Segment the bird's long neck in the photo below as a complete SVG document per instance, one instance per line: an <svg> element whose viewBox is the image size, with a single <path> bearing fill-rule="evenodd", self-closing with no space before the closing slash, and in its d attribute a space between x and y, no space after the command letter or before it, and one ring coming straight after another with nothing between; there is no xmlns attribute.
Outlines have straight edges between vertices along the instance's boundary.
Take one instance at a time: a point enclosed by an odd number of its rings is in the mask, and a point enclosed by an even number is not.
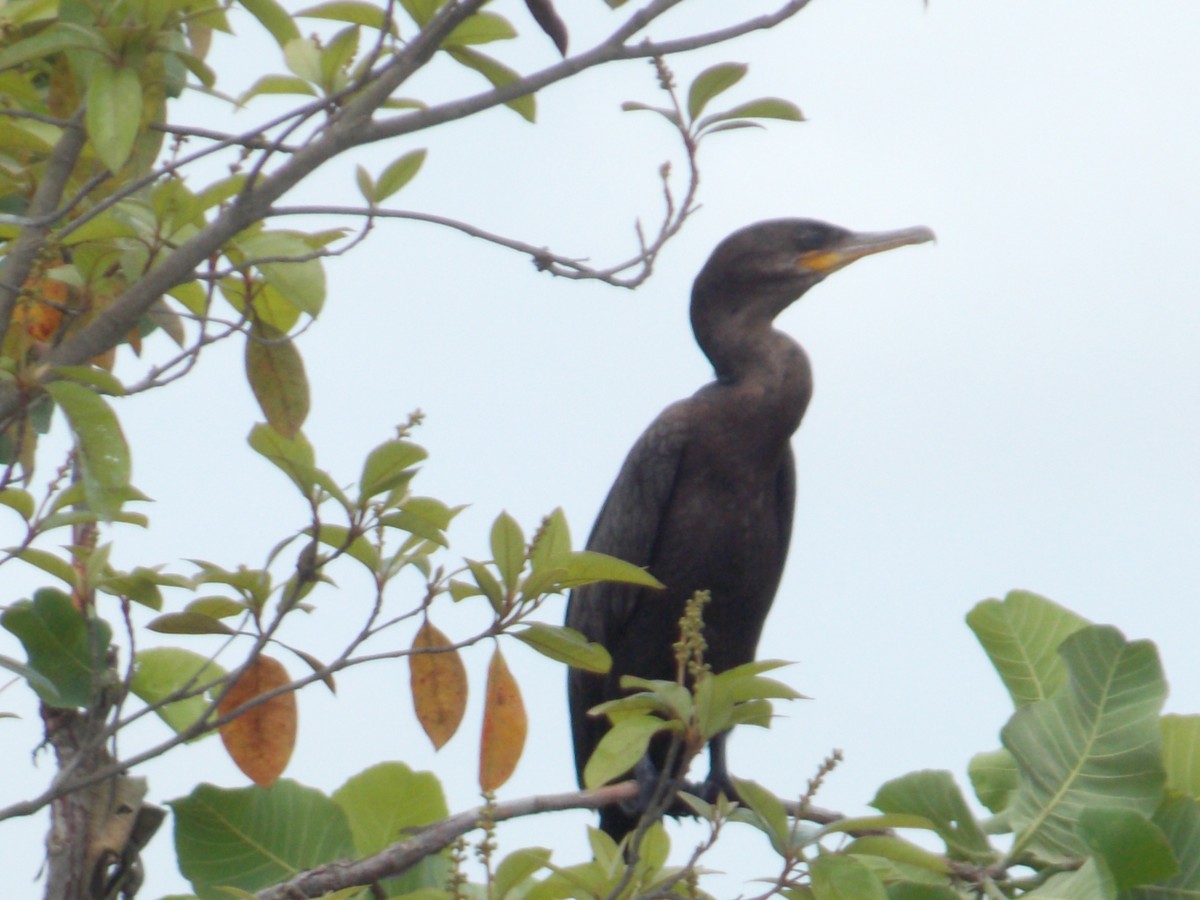
<svg viewBox="0 0 1200 900"><path fill-rule="evenodd" d="M798 427L811 395L812 373L806 354L792 338L773 327L775 309L765 304L746 304L731 315L721 315L729 308L706 306L701 296L693 305L693 326L698 343L713 365L718 380L704 392L714 400L721 396L727 409L727 421L734 427L741 425L756 432L768 443L787 439Z"/></svg>

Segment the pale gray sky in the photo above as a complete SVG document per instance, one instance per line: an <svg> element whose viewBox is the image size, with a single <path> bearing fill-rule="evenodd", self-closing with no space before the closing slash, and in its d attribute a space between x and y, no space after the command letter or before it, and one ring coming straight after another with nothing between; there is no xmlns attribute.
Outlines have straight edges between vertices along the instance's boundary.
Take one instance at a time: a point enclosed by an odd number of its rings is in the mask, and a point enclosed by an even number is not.
<svg viewBox="0 0 1200 900"><path fill-rule="evenodd" d="M756 219L806 215L865 230L928 224L940 242L872 258L830 278L780 319L810 353L817 393L795 441L800 479L792 555L759 655L796 660L785 679L814 700L787 706L771 731L742 729L730 742L733 772L794 796L831 747L847 754L816 802L857 814L883 781L917 768L950 768L964 785L969 755L997 746L1009 701L962 618L976 601L1021 586L1158 644L1172 689L1169 711L1200 711L1195 592L1200 581L1200 271L1194 263L1200 228L1199 6L1185 0L974 3L819 0L781 29L671 63L683 83L716 60L752 63L731 101L778 93L799 103L809 122L718 136L702 149L703 208L664 254L657 275L636 293L551 279L519 257L428 226L383 223L360 251L331 265L327 311L301 340L315 393L307 430L321 461L342 481L356 477L362 456L415 407L428 414L417 439L432 452L416 490L471 505L452 532L459 555L486 556L486 528L502 508L532 530L544 513L562 504L580 544L630 444L661 408L709 379L685 318L691 279L721 236ZM411 147L429 146L427 167L396 203L454 216L553 249L608 262L632 252L632 218L658 215L657 165L678 156L668 130L652 117L619 112L621 100L657 101L651 69L642 63L596 72L541 96L537 128L504 110L360 158L376 170ZM241 375L240 347L208 355L195 378L121 406L140 488L155 498L152 534L119 536L122 563L202 557L228 564L259 561L283 529L304 524L304 511L283 478L243 446L257 413ZM329 791L370 763L393 758L443 774L452 810L473 805L484 648L474 657L472 705L462 732L436 757L411 717L405 666L376 666L339 675L339 700L316 687L301 694L302 736L287 776ZM532 724L526 757L501 797L567 790L574 786L561 672L514 643L504 649L524 687ZM245 782L211 740L147 768L157 802L188 792L198 778L233 787ZM504 848L548 844L562 863L585 857L584 813L529 820L504 832ZM773 867L761 837L733 831L709 865L730 871L726 894ZM42 820L3 825L0 862L10 886L34 877ZM147 897L185 889L171 869L169 823L150 852ZM577 48L611 19L602 2L560 3ZM5 772L26 772L37 717L7 728ZM344 166L294 198L349 203L357 194ZM315 653L332 646L328 607L287 635ZM349 575L320 604L345 606L348 631L367 601ZM260 60L241 50L214 63L239 69L237 88L260 73ZM550 43L531 33L520 68L552 62ZM28 795L52 770L43 760L35 781L5 787L6 800ZM494 6L528 30L522 3ZM699 831L671 826L679 854ZM697 12L718 22L727 4L708 1ZM164 734L154 722L123 746ZM442 629L465 632L470 623L440 616ZM273 45L263 44L262 66L275 67Z"/></svg>

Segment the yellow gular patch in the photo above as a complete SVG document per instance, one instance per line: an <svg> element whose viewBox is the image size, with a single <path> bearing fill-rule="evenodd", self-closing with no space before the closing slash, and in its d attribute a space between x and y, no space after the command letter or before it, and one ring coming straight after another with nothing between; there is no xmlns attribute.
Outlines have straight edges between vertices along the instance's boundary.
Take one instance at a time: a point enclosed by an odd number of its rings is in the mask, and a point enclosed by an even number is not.
<svg viewBox="0 0 1200 900"><path fill-rule="evenodd" d="M804 253L798 257L796 267L816 272L824 272L834 269L844 262L844 256L840 252L834 251L817 250Z"/></svg>

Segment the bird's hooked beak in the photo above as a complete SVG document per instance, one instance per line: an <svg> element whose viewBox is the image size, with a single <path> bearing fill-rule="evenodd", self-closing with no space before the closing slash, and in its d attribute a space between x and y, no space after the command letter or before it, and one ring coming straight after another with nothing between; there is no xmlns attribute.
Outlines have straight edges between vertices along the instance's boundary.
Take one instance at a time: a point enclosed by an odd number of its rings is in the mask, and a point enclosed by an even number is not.
<svg viewBox="0 0 1200 900"><path fill-rule="evenodd" d="M823 277L864 257L903 246L937 240L934 232L927 227L918 226L894 231L863 233L851 233L830 247L809 251L799 255L795 263L797 269L810 271Z"/></svg>

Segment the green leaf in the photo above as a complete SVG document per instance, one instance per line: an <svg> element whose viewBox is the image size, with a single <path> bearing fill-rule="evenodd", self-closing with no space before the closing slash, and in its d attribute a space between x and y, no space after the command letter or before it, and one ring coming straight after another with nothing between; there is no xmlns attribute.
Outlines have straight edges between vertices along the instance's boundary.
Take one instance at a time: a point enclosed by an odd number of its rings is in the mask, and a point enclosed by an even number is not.
<svg viewBox="0 0 1200 900"><path fill-rule="evenodd" d="M571 537L565 514L560 506L547 516L534 538L530 553L530 565L533 572L539 572L545 569L560 567L571 551Z"/></svg>
<svg viewBox="0 0 1200 900"><path fill-rule="evenodd" d="M655 734L670 729L671 724L656 716L639 715L621 719L601 739L584 767L583 778L585 788L592 789L607 783L629 772L646 753L650 741Z"/></svg>
<svg viewBox="0 0 1200 900"><path fill-rule="evenodd" d="M289 70L302 79L312 83L321 83L322 77L321 56L320 51L312 39L301 37L297 37L288 41L284 46L284 59Z"/></svg>
<svg viewBox="0 0 1200 900"><path fill-rule="evenodd" d="M339 550L344 550L346 554L360 562L372 572L378 571L380 567L380 560L375 546L362 534L355 535L351 540L351 533L347 527L322 523L317 538L321 543ZM311 533L311 529L307 529L305 533Z"/></svg>
<svg viewBox="0 0 1200 900"><path fill-rule="evenodd" d="M734 778L733 782L738 794L739 800L754 813L757 819L757 826L767 835L776 851L784 855L788 852L791 843L790 826L787 813L783 805L775 795L765 788L753 781Z"/></svg>
<svg viewBox="0 0 1200 900"><path fill-rule="evenodd" d="M1179 898L1200 896L1200 803L1186 797L1169 796L1152 816L1152 821L1161 829L1181 866L1180 874L1159 883L1154 891L1134 891L1132 896L1138 900L1156 900L1160 898Z"/></svg>
<svg viewBox="0 0 1200 900"><path fill-rule="evenodd" d="M515 38L518 34L511 24L500 15L486 11L474 14L455 27L443 42L442 47L457 47Z"/></svg>
<svg viewBox="0 0 1200 900"><path fill-rule="evenodd" d="M1200 715L1166 715L1161 718L1163 749L1163 761L1167 776L1167 787L1195 799L1200 799Z"/></svg>
<svg viewBox="0 0 1200 900"><path fill-rule="evenodd" d="M1144 815L1133 810L1117 807L1088 807L1080 813L1077 826L1078 833L1112 878L1118 890L1155 882L1179 874L1180 867L1162 830Z"/></svg>
<svg viewBox="0 0 1200 900"><path fill-rule="evenodd" d="M805 121L799 107L789 101L779 98L761 98L734 107L728 110L705 117L696 124L699 129L706 129L719 122L728 122L741 119L752 119L765 118L796 122Z"/></svg>
<svg viewBox="0 0 1200 900"><path fill-rule="evenodd" d="M393 34L397 33L394 26L386 17L383 10L373 4L356 0L334 0L309 7L296 13L297 17L317 18L344 22L387 31Z"/></svg>
<svg viewBox="0 0 1200 900"><path fill-rule="evenodd" d="M102 393L114 396L123 396L125 392L124 385L111 373L90 365L79 366L59 366L52 369L55 375L96 389Z"/></svg>
<svg viewBox="0 0 1200 900"><path fill-rule="evenodd" d="M571 588L602 581L608 581L632 584L662 589L662 584L648 572L642 568L605 554L584 550L571 553L558 563L563 566L567 573L560 585L561 588Z"/></svg>
<svg viewBox="0 0 1200 900"><path fill-rule="evenodd" d="M1021 895L1024 898L1045 898L1045 900L1117 900L1117 890L1111 879L1094 860L1089 859L1077 871L1062 873L1054 876L1034 890Z"/></svg>
<svg viewBox="0 0 1200 900"><path fill-rule="evenodd" d="M1053 861L1078 856L1087 852L1075 829L1081 811L1088 806L1122 807L1151 815L1162 799L1165 774L1162 765L1159 713L1167 691L1155 646L1147 641L1128 642L1111 626L1087 626L1062 642L1060 651L1068 680L1056 696L1020 707L1001 732L1002 743L1013 754L1021 773L1021 785L1008 812L1016 837L1012 853L1032 852Z"/></svg>
<svg viewBox="0 0 1200 900"><path fill-rule="evenodd" d="M373 203L381 203L407 185L416 175L420 169L428 152L424 149L419 149L408 153L394 161L385 169L376 182L369 198Z"/></svg>
<svg viewBox="0 0 1200 900"><path fill-rule="evenodd" d="M225 897L225 887L252 892L276 884L302 871L330 861L355 856L352 835L342 809L323 793L282 778L267 789L256 787L228 790L203 783L186 796L169 802L174 812L176 850L180 870L202 898Z"/></svg>
<svg viewBox="0 0 1200 900"><path fill-rule="evenodd" d="M411 442L402 440L390 440L374 448L369 454L365 462L359 482L360 498L360 506L364 506L367 500L380 494L390 491L410 477L412 468L427 458L427 452L420 446Z"/></svg>
<svg viewBox="0 0 1200 900"><path fill-rule="evenodd" d="M506 512L502 512L494 521L490 536L491 549L505 589L511 592L515 589L524 564L526 547L523 533L518 523Z"/></svg>
<svg viewBox="0 0 1200 900"><path fill-rule="evenodd" d="M148 705L158 704L166 698L180 692L194 690L213 683L228 673L223 668L200 654L180 648L164 647L144 650L136 654L130 690ZM174 732L182 733L200 721L210 702L201 694L158 706L155 712Z"/></svg>
<svg viewBox="0 0 1200 900"><path fill-rule="evenodd" d="M219 619L243 614L247 611L247 607L244 603L222 596L206 596L190 601L185 607L184 612L192 612Z"/></svg>
<svg viewBox="0 0 1200 900"><path fill-rule="evenodd" d="M300 36L299 30L286 10L274 0L240 0L240 5L253 15L269 32L281 48L285 47L288 42Z"/></svg>
<svg viewBox="0 0 1200 900"><path fill-rule="evenodd" d="M274 464L292 480L306 497L311 497L317 488L335 499L347 512L353 508L345 493L329 474L313 465L313 449L303 434L299 433L293 438L286 438L265 424L259 424L253 427L247 441L251 447Z"/></svg>
<svg viewBox="0 0 1200 900"><path fill-rule="evenodd" d="M102 398L84 386L68 381L55 381L46 385L45 389L64 412L76 441L87 507L105 516L117 512L128 495L131 465L128 448L116 417Z"/></svg>
<svg viewBox="0 0 1200 900"><path fill-rule="evenodd" d="M0 491L0 505L6 506L17 512L24 520L29 521L35 512L35 503L31 493L18 488L6 488Z"/></svg>
<svg viewBox="0 0 1200 900"><path fill-rule="evenodd" d="M504 613L506 605L506 598L505 593L501 585L484 564L468 559L466 563L480 589L488 599L495 613L499 615Z"/></svg>
<svg viewBox="0 0 1200 900"><path fill-rule="evenodd" d="M237 632L217 619L199 612L178 612L161 615L150 621L146 626L151 631L167 634L212 634L231 635Z"/></svg>
<svg viewBox="0 0 1200 900"><path fill-rule="evenodd" d="M361 858L381 851L414 830L445 818L449 813L440 783L432 772L415 772L401 762L384 762L373 766L352 777L332 794L332 799L343 812L353 837L355 856ZM422 888L445 885L450 865L445 854L432 854L398 877L385 881L382 886L387 896L397 897Z"/></svg>
<svg viewBox="0 0 1200 900"><path fill-rule="evenodd" d="M370 202L374 202L375 188L374 183L370 175L362 165L357 165L355 170L356 184L364 200Z"/></svg>
<svg viewBox="0 0 1200 900"><path fill-rule="evenodd" d="M514 899L523 895L512 893L526 884L532 875L548 865L552 852L547 848L533 847L519 849L505 857L496 868L492 884L494 895L498 900L505 900L511 896Z"/></svg>
<svg viewBox="0 0 1200 900"><path fill-rule="evenodd" d="M76 573L69 562L54 554L34 547L6 548L6 553L12 554L23 561L57 578L70 587L75 587L77 580Z"/></svg>
<svg viewBox="0 0 1200 900"><path fill-rule="evenodd" d="M846 852L852 854L875 856L943 875L950 874L951 868L945 858L895 835L866 835L855 840L846 848ZM897 827L885 825L876 827Z"/></svg>
<svg viewBox="0 0 1200 900"><path fill-rule="evenodd" d="M520 79L518 73L492 58L466 47L447 48L447 52L459 63L480 73L496 88L501 88ZM536 102L533 94L526 94L509 101L505 104L531 123L536 120Z"/></svg>
<svg viewBox="0 0 1200 900"><path fill-rule="evenodd" d="M529 627L519 632L514 632L513 636L550 658L581 670L603 674L611 669L611 657L606 649L597 643L589 642L584 635L570 628L539 623L530 623Z"/></svg>
<svg viewBox="0 0 1200 900"><path fill-rule="evenodd" d="M1066 673L1057 649L1067 637L1089 624L1085 619L1046 599L1030 592L1012 590L1003 601L992 599L982 601L967 616L967 622L993 663L1018 707L1053 696L1064 682Z"/></svg>
<svg viewBox="0 0 1200 900"><path fill-rule="evenodd" d="M239 241L239 247L253 259L282 258L287 261L255 263L255 267L261 272L268 285L277 290L283 299L300 311L314 318L320 314L326 297L326 279L323 265L319 259L307 259L314 249L302 235L286 232L267 232Z"/></svg>
<svg viewBox="0 0 1200 900"><path fill-rule="evenodd" d="M291 339L269 326L258 325L247 339L245 357L247 379L269 426L287 438L295 438L307 417L309 409L309 387L302 360Z"/></svg>
<svg viewBox="0 0 1200 900"><path fill-rule="evenodd" d="M432 17L434 13L442 4L445 0L400 0L400 4L419 26L423 28Z"/></svg>
<svg viewBox="0 0 1200 900"><path fill-rule="evenodd" d="M994 813L998 813L1007 808L1019 784L1019 772L1012 754L1002 748L991 752L981 752L972 757L968 766L968 774L977 797L984 806Z"/></svg>
<svg viewBox="0 0 1200 900"><path fill-rule="evenodd" d="M299 77L278 75L268 75L260 78L245 91L236 98L236 105L241 106L254 97L260 95L298 95L317 96L317 91L310 83Z"/></svg>
<svg viewBox="0 0 1200 900"><path fill-rule="evenodd" d="M887 900L887 893L881 881L868 867L854 857L832 853L821 855L811 861L809 867L813 900Z"/></svg>
<svg viewBox="0 0 1200 900"><path fill-rule="evenodd" d="M40 589L31 600L22 600L12 605L0 615L0 624L18 638L26 651L29 666L53 686L53 694L45 690L44 681L30 681L31 685L47 705L64 708L89 706L103 681L106 666L105 657L111 638L111 629L103 620L86 617L76 609L67 594L51 589Z"/></svg>
<svg viewBox="0 0 1200 900"><path fill-rule="evenodd" d="M122 64L116 67L104 56L99 56L94 62L86 93L86 124L88 135L99 158L114 173L121 169L131 154L138 131L142 109L142 87L136 69Z"/></svg>
<svg viewBox="0 0 1200 900"><path fill-rule="evenodd" d="M884 813L900 813L916 815L929 820L945 842L949 853L954 858L979 861L988 859L992 851L987 839L972 814L951 774L941 770L925 770L911 773L885 783L870 804Z"/></svg>
<svg viewBox="0 0 1200 900"><path fill-rule="evenodd" d="M622 111L642 111L653 112L663 117L673 125L677 127L682 126L678 113L672 109L654 106L634 101L626 101L621 104Z"/></svg>
<svg viewBox="0 0 1200 900"><path fill-rule="evenodd" d="M745 75L748 69L748 65L736 63L724 63L715 65L701 72L693 81L689 89L687 104L689 119L695 120L713 98L737 84Z"/></svg>

